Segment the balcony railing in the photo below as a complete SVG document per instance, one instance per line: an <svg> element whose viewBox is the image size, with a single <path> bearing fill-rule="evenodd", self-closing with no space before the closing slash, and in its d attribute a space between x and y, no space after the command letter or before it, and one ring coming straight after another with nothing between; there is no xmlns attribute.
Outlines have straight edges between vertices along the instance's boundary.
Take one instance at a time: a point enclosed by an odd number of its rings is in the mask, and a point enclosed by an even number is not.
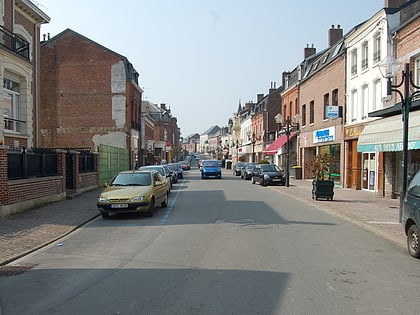
<svg viewBox="0 0 420 315"><path fill-rule="evenodd" d="M9 31L2 26L0 26L0 47L1 47L5 48L14 53L23 57L28 60L30 59L29 56L29 44L28 42L17 35Z"/></svg>
<svg viewBox="0 0 420 315"><path fill-rule="evenodd" d="M4 128L5 130L9 130L17 132L21 132L22 130L22 126L20 125L27 122L25 121L9 118L5 116L4 117Z"/></svg>

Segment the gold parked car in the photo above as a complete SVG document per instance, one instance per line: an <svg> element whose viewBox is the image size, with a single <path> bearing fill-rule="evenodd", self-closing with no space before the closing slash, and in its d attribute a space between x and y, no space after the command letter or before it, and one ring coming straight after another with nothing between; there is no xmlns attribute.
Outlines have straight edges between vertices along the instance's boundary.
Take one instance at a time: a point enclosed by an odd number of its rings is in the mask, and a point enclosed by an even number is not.
<svg viewBox="0 0 420 315"><path fill-rule="evenodd" d="M153 216L155 205L160 205L167 208L168 202L169 188L165 180L158 171L150 170L146 171L126 171L118 173L111 181L100 195L97 202L97 207L103 218L108 218L110 213L130 213L134 212L145 213L149 216Z"/></svg>

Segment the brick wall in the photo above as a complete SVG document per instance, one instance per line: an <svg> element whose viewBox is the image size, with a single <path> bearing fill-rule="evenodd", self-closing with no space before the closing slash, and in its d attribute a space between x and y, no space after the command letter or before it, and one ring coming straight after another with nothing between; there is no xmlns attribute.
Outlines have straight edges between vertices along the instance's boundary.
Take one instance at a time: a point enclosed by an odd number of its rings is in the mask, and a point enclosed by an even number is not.
<svg viewBox="0 0 420 315"><path fill-rule="evenodd" d="M0 217L9 215L25 211L31 208L36 207L49 202L63 199L66 195L66 191L65 182L63 176L53 176L41 178L33 178L21 180L17 180L9 181L8 178L7 146L0 146ZM65 173L65 158L59 158L59 174L63 174L63 169ZM60 155L64 155L66 153L57 153Z"/></svg>
<svg viewBox="0 0 420 315"><path fill-rule="evenodd" d="M41 206L47 203L64 199L67 195L66 188L66 151L62 150L57 151L58 157L58 161L57 165L58 171L58 176L53 176L36 178L32 178L16 180L8 180L7 146L0 146L0 217L14 214L28 210L32 208ZM96 188L98 187L98 172L93 172L81 174L78 173L78 163L75 163L75 171L76 185L75 192L81 192ZM97 165L98 161L98 157L96 157L95 164ZM76 158L79 155L75 154Z"/></svg>
<svg viewBox="0 0 420 315"><path fill-rule="evenodd" d="M89 148L95 150L95 145L92 139L95 135L102 135L118 130L113 116L111 84L112 66L121 61L121 57L76 33L69 30L55 40L41 44L41 80L42 84L41 91L41 146L50 147ZM120 83L125 85L125 76Z"/></svg>

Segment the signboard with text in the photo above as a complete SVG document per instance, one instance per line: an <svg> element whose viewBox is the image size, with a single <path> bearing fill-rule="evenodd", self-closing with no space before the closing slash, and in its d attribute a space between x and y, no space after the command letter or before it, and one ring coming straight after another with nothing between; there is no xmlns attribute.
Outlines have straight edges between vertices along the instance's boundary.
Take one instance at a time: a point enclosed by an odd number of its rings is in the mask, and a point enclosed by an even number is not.
<svg viewBox="0 0 420 315"><path fill-rule="evenodd" d="M333 126L331 127L314 131L313 134L313 143L318 143L335 141L336 137L335 136L335 126Z"/></svg>
<svg viewBox="0 0 420 315"><path fill-rule="evenodd" d="M339 106L337 105L328 105L330 106L326 106L326 118L338 118L339 116Z"/></svg>

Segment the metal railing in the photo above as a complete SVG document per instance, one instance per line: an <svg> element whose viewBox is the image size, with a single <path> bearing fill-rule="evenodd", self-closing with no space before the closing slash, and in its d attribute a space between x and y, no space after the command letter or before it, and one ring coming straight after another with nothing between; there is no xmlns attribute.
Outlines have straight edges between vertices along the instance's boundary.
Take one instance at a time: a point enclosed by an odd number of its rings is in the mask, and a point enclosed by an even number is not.
<svg viewBox="0 0 420 315"><path fill-rule="evenodd" d="M12 150L8 152L8 180L38 177L54 176L58 174L57 164L58 160L56 150L41 149L37 150L30 150L22 149L20 150Z"/></svg>
<svg viewBox="0 0 420 315"><path fill-rule="evenodd" d="M17 35L4 28L3 26L0 26L0 46L5 48L14 53L23 57L28 60L30 59L29 52L29 44L28 42Z"/></svg>

